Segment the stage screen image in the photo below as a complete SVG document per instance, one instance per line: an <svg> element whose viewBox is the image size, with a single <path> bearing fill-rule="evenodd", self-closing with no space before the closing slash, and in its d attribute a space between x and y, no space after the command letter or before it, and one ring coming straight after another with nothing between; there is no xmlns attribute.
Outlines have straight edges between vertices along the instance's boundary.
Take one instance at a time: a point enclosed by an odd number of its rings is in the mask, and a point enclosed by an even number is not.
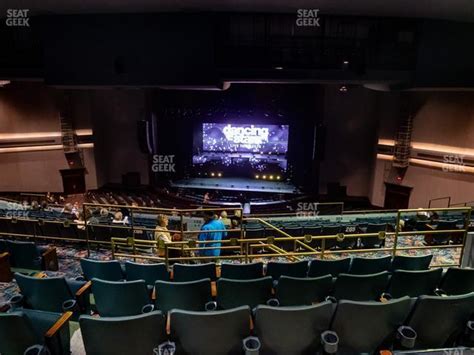
<svg viewBox="0 0 474 355"><path fill-rule="evenodd" d="M193 165L203 168L233 168L232 174L239 174L239 169L244 173L251 173L268 171L274 173L284 173L287 168L287 160L286 156L288 148L289 130L289 125L239 123L228 122L224 123L202 123L202 131L194 136L197 141L194 145Z"/></svg>
<svg viewBox="0 0 474 355"><path fill-rule="evenodd" d="M238 152L268 154L286 154L288 147L288 137L289 129L288 125L271 125L249 124L215 123L203 123L202 150L205 152Z"/></svg>

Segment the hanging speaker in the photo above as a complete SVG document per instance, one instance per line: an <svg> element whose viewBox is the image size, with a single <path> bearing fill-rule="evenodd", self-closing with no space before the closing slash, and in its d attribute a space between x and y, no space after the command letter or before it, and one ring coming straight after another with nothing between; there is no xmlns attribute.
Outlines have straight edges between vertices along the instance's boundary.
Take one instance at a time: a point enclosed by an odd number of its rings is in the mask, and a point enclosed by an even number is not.
<svg viewBox="0 0 474 355"><path fill-rule="evenodd" d="M151 139L150 124L147 120L139 120L137 123L137 136L139 147L141 152L145 154L152 154L153 150L152 149Z"/></svg>

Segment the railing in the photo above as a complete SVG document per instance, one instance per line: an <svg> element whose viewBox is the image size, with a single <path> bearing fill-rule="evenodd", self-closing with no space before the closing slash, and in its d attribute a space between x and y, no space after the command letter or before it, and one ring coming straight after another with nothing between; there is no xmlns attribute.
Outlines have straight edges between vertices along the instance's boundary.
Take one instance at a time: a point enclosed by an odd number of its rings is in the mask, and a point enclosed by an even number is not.
<svg viewBox="0 0 474 355"><path fill-rule="evenodd" d="M429 201L428 208L432 208L432 203L436 201L440 201L447 200L447 206L445 207L450 207L451 205L451 197L449 196L445 196L447 197L443 197L431 199Z"/></svg>
<svg viewBox="0 0 474 355"><path fill-rule="evenodd" d="M237 259L247 263L258 258L283 257L291 261L300 260L305 257L314 257L325 258L332 255L382 252L393 255L403 251L414 250L460 249L460 259L454 263L432 266L448 266L461 265L471 216L471 207L414 209L398 210L392 230L369 233L341 233L330 235L312 235L292 236L263 218L249 217L239 217L238 227L224 230L234 235L222 241L196 240L200 230L186 230L185 225L186 218L210 210L215 212L225 210L238 215L236 211L242 212L241 208L189 209L173 209L138 207L115 205L104 205L84 204L83 212L87 220L83 223L64 221L54 221L17 216L0 217L0 235L31 239L35 241L61 241L82 243L86 244L89 253L92 246L99 246L111 248L113 258L145 259L170 263L178 261L213 261L225 259ZM462 214L462 228L446 230L433 229L406 231L402 230L402 221L408 216L415 216L420 212L441 212ZM136 237L139 233L154 233L156 228L136 225L134 216L165 214L178 221L178 228L169 230L171 234L179 234L183 240L165 243L164 248L159 248L157 240L143 240ZM91 223L92 209L108 208L117 211L126 207L130 214L131 226ZM408 236L437 235L461 235L460 241L455 244L403 246L400 242ZM382 247L350 249L332 249L327 247L330 240L333 245L348 239L363 239L375 237L384 242ZM242 225L249 222L258 222L268 230L274 232L272 236L248 237ZM92 230L96 228L111 232L110 238L100 240L92 236ZM223 251L233 251L232 255L202 255L202 251L216 249ZM22 226L24 232L12 233L1 229L8 223L17 227ZM44 232L55 228L72 232L70 236ZM130 237L111 236L116 231L125 231ZM176 250L178 255L170 255L172 250ZM220 243L216 246L209 244ZM216 230L206 232L220 232ZM157 251L163 252L160 256Z"/></svg>

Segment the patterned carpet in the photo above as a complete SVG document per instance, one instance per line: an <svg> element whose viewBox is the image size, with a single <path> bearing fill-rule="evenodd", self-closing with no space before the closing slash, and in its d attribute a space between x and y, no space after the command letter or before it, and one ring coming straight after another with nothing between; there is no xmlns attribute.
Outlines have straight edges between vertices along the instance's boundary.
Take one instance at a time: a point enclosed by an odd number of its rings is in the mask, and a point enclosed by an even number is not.
<svg viewBox="0 0 474 355"><path fill-rule="evenodd" d="M69 278L73 278L81 275L81 270L79 260L87 256L87 251L85 248L66 246L56 246L59 262L59 271L56 272L46 271L47 276L65 276ZM452 264L458 262L460 256L461 248L443 248L439 249L426 249L422 250L416 249L397 252L401 255L424 255L432 253L433 255L432 265L441 265ZM0 305L6 303L12 296L19 291L15 282L9 283L0 283ZM403 247L423 246L423 236L405 236L399 237L398 246ZM98 260L110 260L112 257L110 250L102 249L91 249L90 258ZM356 256L367 257L378 257L386 255L391 255L391 251L374 251L376 252L357 253ZM329 254L324 257L328 259L335 259L343 257L347 257L350 253L341 253L337 254ZM386 243L385 247L389 248L393 247L393 237L387 237ZM276 260L287 261L284 257L271 259ZM261 261L267 262L269 258L262 258ZM139 262L147 262L144 260L136 260ZM310 256L305 259L313 258Z"/></svg>

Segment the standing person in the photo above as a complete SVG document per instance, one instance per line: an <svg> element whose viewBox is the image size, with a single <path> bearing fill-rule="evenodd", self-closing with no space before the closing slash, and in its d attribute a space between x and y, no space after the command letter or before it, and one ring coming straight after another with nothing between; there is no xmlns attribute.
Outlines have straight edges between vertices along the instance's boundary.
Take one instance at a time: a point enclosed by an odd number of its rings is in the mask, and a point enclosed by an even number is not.
<svg viewBox="0 0 474 355"><path fill-rule="evenodd" d="M221 220L219 220L217 216L214 212L210 211L206 211L204 218L205 222L201 228L201 232L198 237L199 241L216 241L213 243L207 243L200 245L203 247L216 247L216 249L211 249L201 250L200 253L201 256L220 256L220 250L218 247L222 246L220 242L223 237L227 236L226 228L225 227Z"/></svg>
<svg viewBox="0 0 474 355"><path fill-rule="evenodd" d="M169 221L167 216L163 214L157 215L157 225L155 229L155 234L154 232L155 239L158 243L158 247L157 252L159 256L165 256L165 243L169 243L173 241L177 241L181 239L179 234L174 234L172 237L168 229L168 223ZM169 249L169 257L175 257L179 256L178 250L174 249Z"/></svg>

